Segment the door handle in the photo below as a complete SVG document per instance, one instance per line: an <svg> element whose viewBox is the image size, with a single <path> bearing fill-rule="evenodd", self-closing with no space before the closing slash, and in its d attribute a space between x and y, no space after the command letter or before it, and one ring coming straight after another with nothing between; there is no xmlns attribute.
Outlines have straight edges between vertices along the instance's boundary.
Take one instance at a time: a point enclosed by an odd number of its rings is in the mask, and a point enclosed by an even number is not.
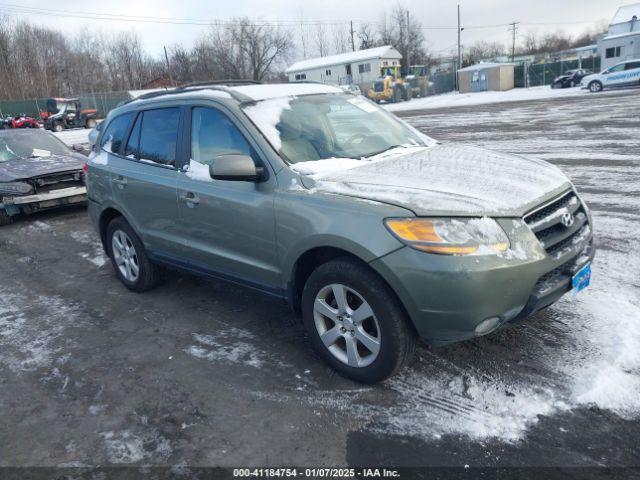
<svg viewBox="0 0 640 480"><path fill-rule="evenodd" d="M114 178L113 177L113 182L117 184L120 188L123 188L127 183L127 179L122 176L119 175Z"/></svg>
<svg viewBox="0 0 640 480"><path fill-rule="evenodd" d="M198 196L192 192L189 192L182 194L179 196L180 200L184 202L185 203L195 205L199 204L200 200Z"/></svg>

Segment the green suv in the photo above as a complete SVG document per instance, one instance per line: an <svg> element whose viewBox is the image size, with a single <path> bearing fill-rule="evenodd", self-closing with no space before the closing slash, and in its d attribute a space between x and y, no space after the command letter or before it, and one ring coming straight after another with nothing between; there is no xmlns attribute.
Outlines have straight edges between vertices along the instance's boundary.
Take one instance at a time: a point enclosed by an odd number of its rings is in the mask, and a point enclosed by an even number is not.
<svg viewBox="0 0 640 480"><path fill-rule="evenodd" d="M287 301L302 317L313 343L324 359L340 373L362 382L377 382L395 373L410 357L417 338L436 346L477 337L512 324L553 303L570 290L578 291L588 285L594 252L590 212L565 175L547 162L436 142L362 97L350 95L336 87L309 83L267 85L197 85L148 94L111 111L90 154L87 181L90 215L119 279L131 290L142 292L155 286L161 265L244 285Z"/></svg>

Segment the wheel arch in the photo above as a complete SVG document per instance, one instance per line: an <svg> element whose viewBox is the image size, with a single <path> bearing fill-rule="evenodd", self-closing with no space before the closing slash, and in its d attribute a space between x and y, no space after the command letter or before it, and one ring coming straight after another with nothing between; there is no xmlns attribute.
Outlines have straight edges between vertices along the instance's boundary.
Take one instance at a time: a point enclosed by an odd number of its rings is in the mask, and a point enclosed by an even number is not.
<svg viewBox="0 0 640 480"><path fill-rule="evenodd" d="M107 256L110 256L110 253L107 248L106 233L109 223L115 218L120 217L126 218L122 212L117 209L113 207L108 207L101 212L99 218L98 222L98 226L100 238L104 251Z"/></svg>

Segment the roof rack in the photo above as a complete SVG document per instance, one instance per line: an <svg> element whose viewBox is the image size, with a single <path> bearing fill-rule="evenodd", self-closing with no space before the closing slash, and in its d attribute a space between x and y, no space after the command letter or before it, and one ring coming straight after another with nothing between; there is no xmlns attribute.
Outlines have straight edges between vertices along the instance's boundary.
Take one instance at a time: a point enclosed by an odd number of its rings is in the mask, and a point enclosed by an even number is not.
<svg viewBox="0 0 640 480"><path fill-rule="evenodd" d="M233 96L237 96L225 86L230 86L262 84L262 82L252 80L232 79L228 79L226 80L213 80L201 82L194 82L182 85L172 88L166 88L163 90L150 92L139 96L122 103L122 105L127 104L136 100L141 100L150 99L166 95L181 93L188 91L194 91L210 89L214 89L226 91ZM240 100L244 100L244 98L237 98Z"/></svg>
<svg viewBox="0 0 640 480"><path fill-rule="evenodd" d="M184 89L194 87L217 86L227 86L225 85L234 86L241 85L262 84L262 82L260 81L241 79L227 79L225 80L215 80L199 82L194 82L181 85L176 89Z"/></svg>

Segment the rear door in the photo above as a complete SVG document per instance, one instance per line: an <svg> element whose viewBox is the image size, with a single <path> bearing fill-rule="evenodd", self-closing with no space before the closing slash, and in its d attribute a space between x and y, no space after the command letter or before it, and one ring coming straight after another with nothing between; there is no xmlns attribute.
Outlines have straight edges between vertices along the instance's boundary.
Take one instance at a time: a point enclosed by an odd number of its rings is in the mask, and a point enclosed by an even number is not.
<svg viewBox="0 0 640 480"><path fill-rule="evenodd" d="M175 255L180 245L180 238L176 229L176 223L178 215L177 196L177 174L176 163L181 112L179 107L170 107L144 110L139 112L129 132L128 139L113 156L112 178L114 197L117 203L150 252L169 252Z"/></svg>
<svg viewBox="0 0 640 480"><path fill-rule="evenodd" d="M187 171L178 171L178 190L180 217L179 227L185 238L185 245L191 267L254 286L263 290L278 293L280 278L275 241L274 192L276 183L275 176L261 159L256 146L250 139L245 129L226 109L202 105L186 109L185 140L191 161ZM208 167L217 156L231 153L250 155L259 166L265 167L267 174L263 182L212 180L208 174Z"/></svg>
<svg viewBox="0 0 640 480"><path fill-rule="evenodd" d="M636 84L634 85L640 84L640 61L630 61L625 64L625 72L627 75L627 83L632 84Z"/></svg>

